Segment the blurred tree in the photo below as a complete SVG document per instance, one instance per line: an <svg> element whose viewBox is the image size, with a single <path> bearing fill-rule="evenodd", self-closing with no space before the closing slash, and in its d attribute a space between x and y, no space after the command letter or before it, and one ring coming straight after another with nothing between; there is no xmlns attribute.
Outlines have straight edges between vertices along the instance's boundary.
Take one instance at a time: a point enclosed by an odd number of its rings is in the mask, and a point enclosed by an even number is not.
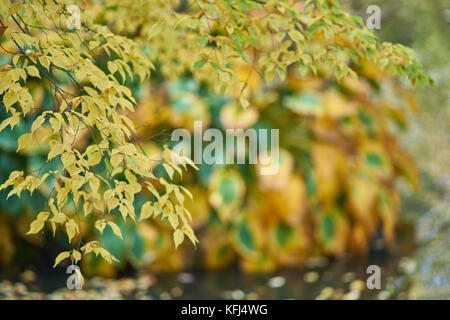
<svg viewBox="0 0 450 320"><path fill-rule="evenodd" d="M29 211L39 212L30 225L29 234L39 234L45 225L62 230L75 248L58 254L55 265L68 257L75 264L85 255L93 253L109 262L125 259L137 264L151 260L155 266L181 268L185 261L167 240L171 226L176 247L187 237L196 244L190 213L184 205L184 195L192 195L173 178L187 163L196 166L186 157L177 165L169 148L142 143L157 127L180 126L189 128L197 118L220 127L287 126L281 172L275 177L258 177L248 168L199 168L199 185L208 186L208 200L214 212L212 216L193 209L192 215L215 220L206 228L212 232L218 223L218 245L210 244L219 251L206 260L212 267L230 260L233 250L238 253L246 270L271 270L279 263L287 265L301 263L313 243L324 253L341 254L347 250L348 237L354 240L356 251L363 250L382 219L386 238L392 239L396 216L396 196L392 191L394 178L401 173L416 184L413 163L399 148L388 128L387 118L393 118L400 127L404 123L401 110L391 103L372 99L381 90L379 84L390 75L408 78L412 85L432 83L409 48L380 42L364 25L362 20L340 9L337 1L258 1L242 0L219 2L202 0L186 1L77 1L80 12L80 29L66 22L74 18L68 11L71 1L36 1L14 2L2 0L0 8L2 45L0 92L2 99L1 146L11 161L2 174L8 176L0 191L9 188L6 199L27 190L42 203L30 205ZM163 222L155 233L146 222L137 226L125 223L128 217L135 221L159 216ZM130 119L137 99L144 105L134 119L144 129L140 134ZM392 87L410 103L412 96L396 81ZM271 246L262 236L266 230L274 237ZM247 188L249 197L245 213L241 210ZM157 258L148 255L147 244L156 251ZM18 214L26 209L23 204L14 211ZM191 172L186 181L197 179ZM9 211L9 201L2 210Z"/></svg>

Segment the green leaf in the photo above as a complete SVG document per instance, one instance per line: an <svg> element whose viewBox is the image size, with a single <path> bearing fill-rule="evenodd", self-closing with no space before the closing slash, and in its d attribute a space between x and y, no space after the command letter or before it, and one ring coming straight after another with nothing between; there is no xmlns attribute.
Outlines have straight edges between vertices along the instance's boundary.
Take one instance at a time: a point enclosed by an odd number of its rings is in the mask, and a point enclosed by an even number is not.
<svg viewBox="0 0 450 320"><path fill-rule="evenodd" d="M284 101L286 107L297 113L302 114L315 114L323 110L323 105L322 101L320 97L317 93L311 92L302 92L295 95L286 97Z"/></svg>
<svg viewBox="0 0 450 320"><path fill-rule="evenodd" d="M276 227L275 232L275 234L277 241L281 247L282 247L286 246L293 237L294 235L294 231L292 227L283 222L282 222Z"/></svg>
<svg viewBox="0 0 450 320"><path fill-rule="evenodd" d="M204 66L205 62L201 60L199 60L195 62L193 66L193 70L196 70L202 68Z"/></svg>
<svg viewBox="0 0 450 320"><path fill-rule="evenodd" d="M238 239L239 242L244 249L250 251L254 251L255 249L254 240L252 235L246 223L242 222L239 226L237 235Z"/></svg>
<svg viewBox="0 0 450 320"><path fill-rule="evenodd" d="M367 153L365 156L366 161L372 166L380 167L384 165L383 159L377 154L375 153Z"/></svg>
<svg viewBox="0 0 450 320"><path fill-rule="evenodd" d="M208 44L209 40L208 36L201 36L200 38L199 36L198 43L200 48L202 48L206 46Z"/></svg>

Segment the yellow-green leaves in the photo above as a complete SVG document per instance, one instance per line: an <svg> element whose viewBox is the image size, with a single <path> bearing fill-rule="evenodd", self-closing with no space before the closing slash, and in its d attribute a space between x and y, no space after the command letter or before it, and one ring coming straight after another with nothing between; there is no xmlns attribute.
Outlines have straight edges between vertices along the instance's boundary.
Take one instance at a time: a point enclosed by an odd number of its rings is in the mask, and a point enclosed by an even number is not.
<svg viewBox="0 0 450 320"><path fill-rule="evenodd" d="M199 242L195 235L193 230L189 225L185 224L180 228L175 230L174 234L173 235L175 247L177 248L184 240L185 234L189 239L193 245L195 245Z"/></svg>
<svg viewBox="0 0 450 320"><path fill-rule="evenodd" d="M161 31L163 27L163 23L159 21L158 22L152 25L149 30L147 34L147 39L149 40L158 35Z"/></svg>
<svg viewBox="0 0 450 320"><path fill-rule="evenodd" d="M120 261L116 259L116 258L105 249L103 248L96 248L98 249L94 249L94 253L96 253L96 255L100 254L102 258L108 262L108 263L112 263L113 261L118 262Z"/></svg>
<svg viewBox="0 0 450 320"><path fill-rule="evenodd" d="M232 1L216 1L198 0L185 10L173 10L179 1L150 1L116 1L114 6L105 5L101 20L90 9L99 3L87 3L81 28L67 32L54 24L66 5L65 1L48 3L45 9L28 1L8 5L3 14L20 14L20 22L38 27L21 29L16 24L2 30L2 40L14 49L0 72L0 96L9 117L0 123L0 131L8 127L14 128L26 115L32 126L19 137L17 151L23 153L35 149L46 154L47 162L31 176L17 170L0 186L0 190L11 187L10 196L43 187L50 198L48 205L52 216L39 216L32 224L30 233L40 232L48 218L54 233L57 227L68 236L69 243L82 232L79 214L89 215L88 225L102 233L108 225L116 236L123 238L121 230L110 216L120 214L124 220L135 219L136 198L144 185L149 192L139 215L139 220L158 218L173 228L175 245L179 246L186 236L195 244L197 240L191 227L191 215L185 207L185 194L192 198L188 190L173 183L188 165L198 169L189 158L177 155L165 148L162 153L162 178L153 171L155 161L134 139L135 129L129 114L133 112L136 104L134 83L149 78L155 60L161 75L169 80L191 71L194 79L232 97L245 109L254 104L256 89L272 82L282 82L287 76L287 70L298 69L303 75L321 73L340 79L353 75L350 65L362 65L367 57L374 64L400 75L409 75L414 83L426 78L409 51L390 44L379 45L371 32L360 27L333 1L309 1L310 5L298 10L290 0L270 1L239 1L240 5L234 5ZM93 239L79 239L87 245L80 249L83 254L93 253L111 261L115 259ZM305 113L317 115L319 109L309 96L294 105L299 116ZM218 193L214 198L217 207L223 208L224 196ZM72 260L77 261L83 256L77 251L71 251ZM45 183L48 176L52 177L52 184ZM54 96L47 100L48 91ZM60 259L68 257L65 252ZM149 95L155 90L146 90Z"/></svg>
<svg viewBox="0 0 450 320"><path fill-rule="evenodd" d="M73 249L72 251L64 251L58 254L56 258L55 257L55 262L53 268L54 268L62 261L70 257L73 263L77 263L81 260L82 256L81 252L77 250ZM82 277L80 272L80 274L78 275Z"/></svg>
<svg viewBox="0 0 450 320"><path fill-rule="evenodd" d="M49 175L49 173L44 174L41 178L35 177L37 176L29 175L23 178L23 172L19 171L15 171L11 173L11 174L8 180L0 186L0 190L4 189L12 185L13 186L12 190L8 194L7 199L12 196L16 194L19 198L22 191L27 190L32 194L47 178Z"/></svg>
<svg viewBox="0 0 450 320"><path fill-rule="evenodd" d="M8 187L14 183L19 179L23 179L24 172L22 171L12 171L8 179L1 185L0 186L0 191L7 188Z"/></svg>
<svg viewBox="0 0 450 320"><path fill-rule="evenodd" d="M30 230L26 233L29 234L35 234L42 230L44 226L44 225L47 220L49 216L49 212L43 211L39 213L37 217L30 225Z"/></svg>
<svg viewBox="0 0 450 320"><path fill-rule="evenodd" d="M192 244L196 245L199 242L191 226L190 226L186 224L184 225L183 225L181 229L183 232L189 239L192 243Z"/></svg>
<svg viewBox="0 0 450 320"><path fill-rule="evenodd" d="M79 236L82 243L80 214L103 217L92 223L102 233L107 225L117 237L124 239L120 227L105 216L112 211L119 212L125 220L128 216L135 220L134 203L136 194L142 191L141 180L147 178L156 179L153 173L140 169L152 161L133 141L131 135L135 130L133 121L121 111L133 112L136 100L131 89L123 84L129 80L133 81L147 79L154 67L147 54L142 51L138 42L118 34L88 18L85 25L70 32L55 32L54 21L59 21L66 3L50 3L45 9L28 2L9 5L9 14L20 14L21 22L39 27L22 29L17 26L10 26L1 30L3 38L8 47L13 45L15 53L11 53L10 64L0 68L0 97L10 117L1 122L0 131L8 127L14 128L21 120L21 116L33 111L31 129L19 136L17 152L46 151L47 163L35 171L37 175L26 175L19 171L12 173L9 179L0 186L0 190L13 187L8 196L19 195L25 190L32 192L43 184L48 177L52 175L52 185L46 184L43 188L50 198L48 202L49 212L43 212L32 222L29 234L40 232L48 218L54 235L58 227L67 235L69 243ZM74 249L69 257L76 263L81 259L82 255L91 252L101 256L109 262L117 260L107 251L92 241L80 252ZM49 105L41 105L42 88L53 95ZM151 37L157 36L162 29L161 24L156 24L145 32ZM98 63L98 58L106 52L106 71ZM67 251L58 256L56 264L69 256ZM171 175L180 169L171 165L166 168ZM100 163L105 171L95 169ZM62 168L57 171L51 171L61 164ZM118 174L124 174L125 180L118 178Z"/></svg>
<svg viewBox="0 0 450 320"><path fill-rule="evenodd" d="M119 227L116 223L110 221L108 222L104 219L100 219L95 222L95 227L101 232L99 233L103 233L104 229L105 229L106 225L110 226L114 234L120 238L123 239L123 237L121 231Z"/></svg>
<svg viewBox="0 0 450 320"><path fill-rule="evenodd" d="M0 131L4 130L7 126L9 126L11 127L11 131L20 121L20 114L16 112L12 115L13 116L7 118L0 123Z"/></svg>
<svg viewBox="0 0 450 320"><path fill-rule="evenodd" d="M100 246L98 242L99 241L92 241L90 242L89 242L80 249L83 254L88 254L92 252L93 253L97 256L99 255L103 258L108 262L111 263L114 261L118 262L118 260L105 249Z"/></svg>

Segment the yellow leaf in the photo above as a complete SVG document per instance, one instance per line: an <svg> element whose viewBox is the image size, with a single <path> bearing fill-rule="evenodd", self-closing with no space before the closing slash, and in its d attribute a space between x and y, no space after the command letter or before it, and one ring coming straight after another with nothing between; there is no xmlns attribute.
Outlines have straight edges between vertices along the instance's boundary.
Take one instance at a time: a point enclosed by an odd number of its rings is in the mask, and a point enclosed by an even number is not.
<svg viewBox="0 0 450 320"><path fill-rule="evenodd" d="M54 133L58 132L61 128L61 124L59 120L55 118L50 118L50 120L49 121L51 126Z"/></svg>
<svg viewBox="0 0 450 320"><path fill-rule="evenodd" d="M22 149L26 147L31 145L33 139L31 133L28 133L21 135L18 140L18 145L17 152Z"/></svg>
<svg viewBox="0 0 450 320"><path fill-rule="evenodd" d="M1 131L9 125L11 125L12 121L15 120L15 117L10 117L6 119L0 124L0 131Z"/></svg>
<svg viewBox="0 0 450 320"><path fill-rule="evenodd" d="M108 222L108 224L111 228L113 230L114 234L121 238L123 241L123 239L120 228L113 222Z"/></svg>
<svg viewBox="0 0 450 320"><path fill-rule="evenodd" d="M64 152L61 157L61 160L64 166L64 168L68 168L69 167L76 162L76 158L73 152Z"/></svg>
<svg viewBox="0 0 450 320"><path fill-rule="evenodd" d="M96 193L97 193L100 186L100 180L98 178L94 177L93 177L89 179L89 185L93 192Z"/></svg>
<svg viewBox="0 0 450 320"><path fill-rule="evenodd" d="M171 180L172 178L173 180L174 169L172 167L165 163L163 163L163 166L168 174Z"/></svg>
<svg viewBox="0 0 450 320"><path fill-rule="evenodd" d="M99 253L102 257L104 259L109 263L113 263L111 262L114 261L118 262L120 260L118 260L105 249L100 247L96 248L94 248L93 251L97 254Z"/></svg>
<svg viewBox="0 0 450 320"><path fill-rule="evenodd" d="M174 238L175 245L176 249L184 240L184 234L182 230L178 229L174 232L173 236Z"/></svg>
<svg viewBox="0 0 450 320"><path fill-rule="evenodd" d="M66 231L68 236L69 242L71 242L76 233L80 231L79 230L77 223L73 219L69 219L65 226L66 227Z"/></svg>
<svg viewBox="0 0 450 320"><path fill-rule="evenodd" d="M178 186L182 189L180 190L183 190L186 195L188 195L188 197L192 200L193 200L193 196L191 192L189 190L182 186Z"/></svg>
<svg viewBox="0 0 450 320"><path fill-rule="evenodd" d="M187 235L191 242L195 245L199 242L194 233L193 229L188 225L185 225L181 228L184 233L185 234Z"/></svg>
<svg viewBox="0 0 450 320"><path fill-rule="evenodd" d="M80 270L77 268L73 269L75 270L75 272L77 275L79 279L80 285L81 283L81 289L84 285L84 279L83 275L82 275Z"/></svg>
<svg viewBox="0 0 450 320"><path fill-rule="evenodd" d="M179 188L177 187L175 188L174 189L175 195L178 201L182 206L184 202L184 197L179 190Z"/></svg>
<svg viewBox="0 0 450 320"><path fill-rule="evenodd" d="M160 197L160 196L158 192L154 186L149 182L146 182L147 188L159 201Z"/></svg>
<svg viewBox="0 0 450 320"><path fill-rule="evenodd" d="M14 91L10 89L9 91L4 94L3 98L3 102L7 110L12 105L17 102L18 98L18 94Z"/></svg>
<svg viewBox="0 0 450 320"><path fill-rule="evenodd" d="M169 214L168 219L173 229L176 229L178 227L179 223L179 221L177 215L172 213L173 214Z"/></svg>
<svg viewBox="0 0 450 320"><path fill-rule="evenodd" d="M163 24L159 22L154 24L150 27L150 28L147 34L147 40L149 40L157 35L161 32L163 25Z"/></svg>
<svg viewBox="0 0 450 320"><path fill-rule="evenodd" d="M77 250L74 249L72 252L72 256L74 260L75 264L76 263L80 260L81 260L81 253Z"/></svg>
<svg viewBox="0 0 450 320"><path fill-rule="evenodd" d="M53 233L53 237L55 237L56 231L56 227L57 229L56 223L52 221L50 221Z"/></svg>
<svg viewBox="0 0 450 320"><path fill-rule="evenodd" d="M100 151L99 153L98 149L97 149L92 152L88 154L88 162L89 166L94 166L101 162L101 156ZM98 147L97 146L93 146L96 148Z"/></svg>
<svg viewBox="0 0 450 320"><path fill-rule="evenodd" d="M65 222L67 220L67 216L64 213L60 212L56 212L52 218L50 220L51 222L58 223L60 224Z"/></svg>
<svg viewBox="0 0 450 320"><path fill-rule="evenodd" d="M105 200L107 203L108 211L110 211L117 207L119 204L119 199L115 198L117 197L113 197L107 200L105 198Z"/></svg>
<svg viewBox="0 0 450 320"><path fill-rule="evenodd" d="M85 253L83 254L87 254L94 251L99 245L98 241L90 241L82 247L81 246L81 251Z"/></svg>
<svg viewBox="0 0 450 320"><path fill-rule="evenodd" d="M121 204L119 206L119 212L120 212L122 216L124 221L126 221L126 218L129 213L126 206L125 206Z"/></svg>
<svg viewBox="0 0 450 320"><path fill-rule="evenodd" d="M139 220L140 221L151 217L153 213L153 207L151 202L147 202L142 206L141 211L141 212Z"/></svg>
<svg viewBox="0 0 450 320"><path fill-rule="evenodd" d="M39 58L39 62L48 70L49 70L50 64L51 63L49 58L46 56L42 56Z"/></svg>
<svg viewBox="0 0 450 320"><path fill-rule="evenodd" d="M29 234L35 234L39 232L44 226L45 221L48 219L49 213L50 212L47 212L43 211L39 213L37 217L30 225L30 230L26 233Z"/></svg>
<svg viewBox="0 0 450 320"><path fill-rule="evenodd" d="M250 104L248 100L242 97L239 99L241 104L244 109L246 109Z"/></svg>
<svg viewBox="0 0 450 320"><path fill-rule="evenodd" d="M48 160L50 160L59 155L63 153L65 149L64 145L55 140L51 140L49 144L50 146L50 151L48 154Z"/></svg>
<svg viewBox="0 0 450 320"><path fill-rule="evenodd" d="M11 5L8 11L8 14L11 16L19 12L23 5L23 3L22 2L19 2L15 3L11 4Z"/></svg>
<svg viewBox="0 0 450 320"><path fill-rule="evenodd" d="M41 126L44 121L45 121L45 117L42 115L38 117L37 117L35 121L34 121L32 125L31 130L32 133Z"/></svg>
<svg viewBox="0 0 450 320"><path fill-rule="evenodd" d="M97 220L95 223L95 227L101 232L99 233L103 233L104 228L106 227L106 223L104 219L100 219L102 220Z"/></svg>
<svg viewBox="0 0 450 320"><path fill-rule="evenodd" d="M40 75L39 70L33 65L31 65L27 67L26 70L29 75L34 77L41 78Z"/></svg>
<svg viewBox="0 0 450 320"><path fill-rule="evenodd" d="M118 167L124 160L123 155L119 153L115 153L117 154L113 154L110 159L111 165L114 167Z"/></svg>
<svg viewBox="0 0 450 320"><path fill-rule="evenodd" d="M69 251L66 251L59 253L55 260L55 263L53 267L54 268L63 260L69 257L71 252Z"/></svg>
<svg viewBox="0 0 450 320"><path fill-rule="evenodd" d="M118 69L117 65L113 62L112 61L108 61L107 66L108 66L108 70L112 73L110 74L114 74Z"/></svg>
<svg viewBox="0 0 450 320"><path fill-rule="evenodd" d="M17 178L22 177L24 173L23 171L12 171L10 175L7 181L6 181L1 185L0 186L0 191L6 188L15 182Z"/></svg>
<svg viewBox="0 0 450 320"><path fill-rule="evenodd" d="M110 198L114 197L114 191L110 189L106 191L105 191L103 196L105 201L109 200Z"/></svg>

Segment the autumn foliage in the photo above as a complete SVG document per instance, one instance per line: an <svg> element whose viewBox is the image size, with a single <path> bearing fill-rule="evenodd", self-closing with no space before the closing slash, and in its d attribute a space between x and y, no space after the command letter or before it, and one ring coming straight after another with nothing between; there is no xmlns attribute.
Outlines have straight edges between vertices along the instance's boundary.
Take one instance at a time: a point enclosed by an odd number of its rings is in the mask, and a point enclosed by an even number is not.
<svg viewBox="0 0 450 320"><path fill-rule="evenodd" d="M77 264L82 259L87 272L97 270L94 262L96 255L109 263L129 263L158 270L178 270L189 265L192 244L184 244L176 250L186 237L195 245L199 242L202 264L212 268L227 266L237 258L245 271L269 271L281 266L299 265L309 256L364 252L379 229L388 241L394 241L400 199L393 183L402 175L416 187L418 183L414 163L398 144L396 133L406 127L405 109L415 105L404 78L413 86L431 83L409 48L379 41L359 18L341 10L336 0L298 1L207 0L89 1L0 1L1 67L0 72L1 118L0 131L14 135L14 145L2 144L2 158L19 156L28 160L10 170L0 188L8 199L28 193L41 197L40 205L32 207L33 217L26 234L40 234L48 228L54 236L65 234L70 246L56 257L55 266L66 258ZM259 127L280 128L281 160L280 171L275 176L258 176L255 166L197 166L187 157L174 158L167 135L171 129L182 127L192 130L193 120L202 120L205 126L221 129ZM80 28L70 28L67 7L77 4L81 13ZM103 274L114 274L110 267L103 267ZM1 219L2 228L10 228ZM386 98L389 92L395 99Z"/></svg>

